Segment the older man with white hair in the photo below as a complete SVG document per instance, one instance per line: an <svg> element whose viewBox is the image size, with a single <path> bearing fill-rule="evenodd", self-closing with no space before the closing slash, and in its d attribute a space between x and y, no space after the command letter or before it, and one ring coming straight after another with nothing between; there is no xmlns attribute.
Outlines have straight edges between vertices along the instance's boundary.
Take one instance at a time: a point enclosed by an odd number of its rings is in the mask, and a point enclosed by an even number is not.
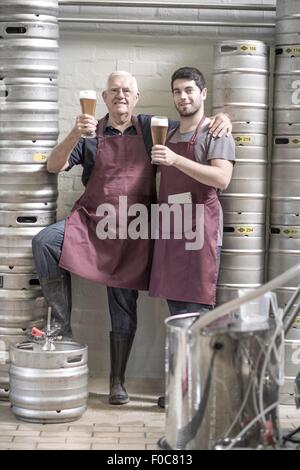
<svg viewBox="0 0 300 470"><path fill-rule="evenodd" d="M33 252L41 286L44 294L52 309L53 319L51 327L51 334L56 337L71 336L71 289L70 272L107 286L108 301L112 327L110 335L111 367L109 403L119 405L127 403L129 398L124 385L126 367L137 326L137 299L139 290L148 290L153 250L153 240L144 238L133 239L120 234L122 224L121 217L120 196L126 197L128 206L135 204L142 204L150 209L151 204L156 202L155 172L157 167L151 164L151 152L152 142L150 128L151 116L145 115L132 116L133 110L140 98L136 79L127 72L117 71L109 75L102 97L108 109L108 114L98 121L92 115L82 114L77 117L73 128L64 140L54 148L49 157L47 167L49 172L57 173L70 170L73 166L79 164L83 165L82 181L86 190L75 204L68 218L44 229L33 240ZM108 233L106 237L98 237L97 225L101 219L98 210L104 207L117 214L114 234ZM227 117L222 116L214 121L212 130L218 132L231 124ZM96 132L96 138L82 138L83 131L86 134Z"/></svg>

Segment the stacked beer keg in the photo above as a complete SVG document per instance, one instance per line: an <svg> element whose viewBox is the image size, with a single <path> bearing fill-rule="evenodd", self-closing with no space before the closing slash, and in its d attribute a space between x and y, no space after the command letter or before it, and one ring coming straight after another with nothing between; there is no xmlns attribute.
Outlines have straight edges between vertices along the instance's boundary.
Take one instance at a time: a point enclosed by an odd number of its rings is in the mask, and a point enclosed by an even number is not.
<svg viewBox="0 0 300 470"><path fill-rule="evenodd" d="M274 119L272 165L271 188L271 226L269 264L269 279L274 277L300 261L300 34L300 1L285 0L277 3L276 32L276 54L274 84ZM295 279L295 283L291 283L278 291L279 305L284 306L287 302L291 294L300 281Z"/></svg>
<svg viewBox="0 0 300 470"><path fill-rule="evenodd" d="M33 324L42 326L46 313L46 305L37 278L31 248L32 237L43 228L56 220L57 178L46 171L47 156L55 144L58 133L58 88L57 84L58 66L58 26L57 22L58 0L1 0L0 9L0 250L0 398L8 398L8 351L11 344L23 340Z"/></svg>
<svg viewBox="0 0 300 470"><path fill-rule="evenodd" d="M268 46L259 41L237 40L218 43L215 47L214 72L213 79L213 106L214 112L224 112L229 114L233 124L233 136L236 143L236 162L231 183L223 193L220 198L224 214L224 232L220 271L218 283L218 303L223 303L237 296L237 290L243 288L254 288L264 282L265 236L267 188L267 153L269 50Z"/></svg>
<svg viewBox="0 0 300 470"><path fill-rule="evenodd" d="M269 279L272 279L289 268L300 262L300 34L300 2L296 0L281 0L277 2L276 25L275 69L274 82L273 146L272 159L270 229L269 269ZM286 339L285 356L285 384L281 391L281 402L286 403L294 402L294 384L296 376L300 370L299 361L300 333L300 317L297 317L295 322ZM295 279L276 291L277 293L279 306L284 307L299 284L300 279Z"/></svg>

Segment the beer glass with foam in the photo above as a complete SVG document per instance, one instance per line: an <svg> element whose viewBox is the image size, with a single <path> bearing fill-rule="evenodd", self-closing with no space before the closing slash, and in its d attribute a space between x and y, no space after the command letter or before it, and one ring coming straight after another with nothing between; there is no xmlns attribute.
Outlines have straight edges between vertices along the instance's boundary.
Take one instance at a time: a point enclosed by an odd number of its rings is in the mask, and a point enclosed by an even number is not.
<svg viewBox="0 0 300 470"><path fill-rule="evenodd" d="M97 99L95 90L81 90L80 93L80 100L81 110L83 114L88 114L94 116L95 116L96 104ZM87 138L91 138L96 137L96 135L94 131L93 133L83 134L82 137Z"/></svg>
<svg viewBox="0 0 300 470"><path fill-rule="evenodd" d="M168 118L164 116L152 116L151 121L151 130L153 145L165 145L168 129Z"/></svg>

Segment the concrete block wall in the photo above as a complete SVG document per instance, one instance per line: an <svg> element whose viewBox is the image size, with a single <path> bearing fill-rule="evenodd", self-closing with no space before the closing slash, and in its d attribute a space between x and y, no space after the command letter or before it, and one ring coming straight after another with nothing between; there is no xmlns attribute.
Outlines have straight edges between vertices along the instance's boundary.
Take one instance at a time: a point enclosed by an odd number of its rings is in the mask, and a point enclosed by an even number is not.
<svg viewBox="0 0 300 470"><path fill-rule="evenodd" d="M141 96L135 113L144 113L166 115L172 118L176 117L169 85L170 77L175 69L186 64L198 67L207 78L209 92L206 107L207 116L211 113L211 77L213 65L213 44L224 37L212 40L204 39L200 33L182 36L176 35L139 34L135 31L131 35L120 25L118 33L111 31L95 31L93 27L87 27L83 30L74 24L72 29L61 28L60 45L59 100L60 106L60 140L64 137L72 127L76 116L80 111L78 94L80 89L96 89L98 93L97 116L105 115L106 109L101 98L101 93L109 73L114 70L126 70L135 75L138 80ZM110 321L108 312L105 287L73 276L73 313L72 318L75 338L89 346L89 367L92 375L109 375L109 347L108 334L110 330ZM138 317L138 329L128 367L128 375L134 377L163 377L165 327L164 320L169 313L163 300L149 298L147 293L141 293L139 298ZM59 175L58 219L65 218L70 211L76 199L82 194L83 188L81 182L81 167L75 167L70 172ZM274 4L271 0L267 2L250 2Z"/></svg>

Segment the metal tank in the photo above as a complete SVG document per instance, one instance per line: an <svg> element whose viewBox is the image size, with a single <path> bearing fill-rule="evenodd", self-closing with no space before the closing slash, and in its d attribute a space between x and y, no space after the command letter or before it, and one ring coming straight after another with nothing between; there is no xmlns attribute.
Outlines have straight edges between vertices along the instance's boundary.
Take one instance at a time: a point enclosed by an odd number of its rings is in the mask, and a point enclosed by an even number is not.
<svg viewBox="0 0 300 470"><path fill-rule="evenodd" d="M10 348L10 366L9 370L10 386L9 398L11 403L11 409L17 418L31 422L48 423L72 421L81 417L87 407L88 387L87 347L75 342L55 342L55 350L44 350L42 345L33 343L16 344Z"/></svg>
<svg viewBox="0 0 300 470"><path fill-rule="evenodd" d="M300 263L266 284L251 291L243 292L239 298L235 298L205 314L193 313L169 317L165 322L167 327L166 338L166 414L165 436L159 440L159 447L164 450L202 450L213 449L217 450L244 449L280 448L281 436L278 410L280 398L279 391L284 381L284 334L288 335L286 339L296 341L297 358L300 350L298 342L299 333L294 330L295 325L300 325L299 308L300 286L298 286L296 294L283 311L279 308L274 291L281 289L295 279L299 279ZM228 289L226 295L234 293L234 289ZM287 371L293 375L296 371L292 368ZM294 357L290 369L295 364Z"/></svg>
<svg viewBox="0 0 300 470"><path fill-rule="evenodd" d="M166 320L167 331L166 354L166 391L167 403L165 437L159 441L160 448L167 449L202 450L222 448L233 443L235 439L259 412L257 408L261 395L260 387L265 376L268 375L269 381L264 390L263 407L266 408L276 402L278 395L278 385L273 379L277 374L278 363L272 357L268 357L268 347L275 329L267 322L259 324L224 326L213 324L201 331L193 332L191 327L200 314L188 314L171 317ZM235 443L236 447L256 448L262 444L266 430L259 420ZM277 412L275 406L268 418L272 423L274 438L279 436Z"/></svg>

